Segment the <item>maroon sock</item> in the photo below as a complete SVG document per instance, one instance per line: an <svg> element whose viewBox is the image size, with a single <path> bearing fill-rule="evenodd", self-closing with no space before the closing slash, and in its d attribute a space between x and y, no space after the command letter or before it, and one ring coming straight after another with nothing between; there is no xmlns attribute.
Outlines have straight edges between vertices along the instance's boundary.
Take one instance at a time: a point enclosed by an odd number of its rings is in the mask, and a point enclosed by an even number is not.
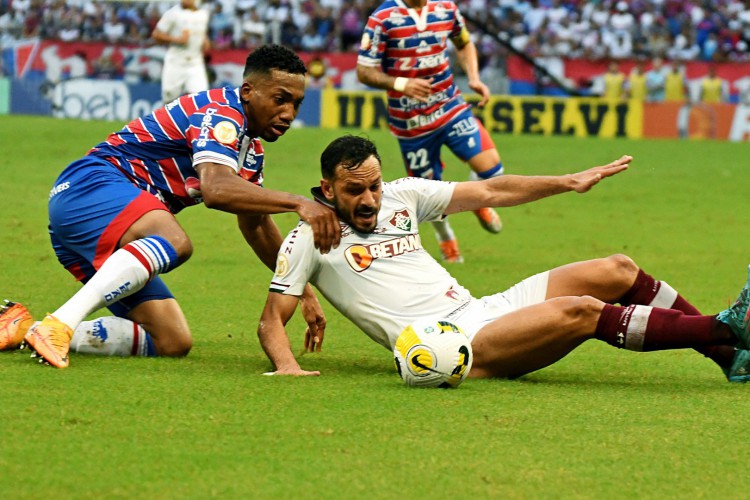
<svg viewBox="0 0 750 500"><path fill-rule="evenodd" d="M636 279L630 290L624 294L618 302L623 306L627 306L632 304L647 305L668 309L672 309L681 311L688 315L700 315L699 309L697 309L665 282L656 280L641 269L640 268Z"/></svg>
<svg viewBox="0 0 750 500"><path fill-rule="evenodd" d="M640 268L632 288L619 300L620 305L627 306L633 304L652 305L661 292L662 299L658 306L680 311L688 315L696 316L701 314L699 310L664 282L656 280ZM708 345L694 347L695 350L713 361L723 368L729 367L734 355L734 348L726 345ZM667 304L673 296L675 301L671 304Z"/></svg>
<svg viewBox="0 0 750 500"><path fill-rule="evenodd" d="M651 351L671 349L692 348L721 343L729 344L735 341L726 329L717 327L717 322L713 316L689 316L680 311L639 305L631 305L626 307L605 305L596 328L595 337L616 347L636 351Z"/></svg>

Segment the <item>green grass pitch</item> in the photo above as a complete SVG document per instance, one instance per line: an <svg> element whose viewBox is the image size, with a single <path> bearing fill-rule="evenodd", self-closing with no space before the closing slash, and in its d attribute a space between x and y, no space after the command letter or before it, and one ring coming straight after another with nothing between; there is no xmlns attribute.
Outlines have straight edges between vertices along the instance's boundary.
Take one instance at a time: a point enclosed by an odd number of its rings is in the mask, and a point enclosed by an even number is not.
<svg viewBox="0 0 750 500"><path fill-rule="evenodd" d="M744 431L750 411L750 386L728 384L713 364L690 350L644 354L620 351L592 340L554 366L514 381L468 381L457 390L411 390L398 379L389 353L373 343L326 304L328 326L323 352L302 357L303 368L321 370L322 377L301 379L260 376L270 368L254 333L271 275L245 245L231 216L194 206L178 216L196 246L192 260L165 278L187 313L196 343L187 359L115 359L72 354L70 369L58 371L33 363L25 352L0 353L0 496L7 498L474 498L717 498L748 495ZM450 217L468 262L449 269L476 297L503 290L525 276L560 264L621 252L631 255L646 271L669 282L703 311L715 313L732 301L745 281L750 255L748 220L750 145L710 142L604 140L497 135L495 139L509 174L560 174L603 163L627 153L636 157L631 169L581 196L573 193L501 211L506 230L499 236L483 233L470 213ZM6 116L0 118L0 295L24 302L37 317L63 303L78 287L54 259L46 231L46 200L58 172L121 124ZM342 131L299 128L266 149L266 186L306 195L319 179L318 159L323 147ZM396 141L385 132L371 132L383 156L386 180L403 175ZM447 179L466 179L469 170L446 152ZM295 353L301 349L303 323L295 318L290 329ZM431 228L423 227L423 240L429 251L437 252ZM293 214L275 218L284 232L297 223Z"/></svg>

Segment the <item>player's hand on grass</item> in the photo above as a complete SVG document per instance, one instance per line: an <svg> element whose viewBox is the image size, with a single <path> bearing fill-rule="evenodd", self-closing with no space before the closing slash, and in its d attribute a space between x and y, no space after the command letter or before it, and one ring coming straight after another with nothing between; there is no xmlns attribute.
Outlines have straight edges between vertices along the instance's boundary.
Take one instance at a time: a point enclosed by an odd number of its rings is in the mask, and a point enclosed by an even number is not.
<svg viewBox="0 0 750 500"><path fill-rule="evenodd" d="M290 367L288 368L282 368L272 372L267 372L263 375L270 376L280 375L295 376L320 376L320 371L308 371L304 370L299 367Z"/></svg>
<svg viewBox="0 0 750 500"><path fill-rule="evenodd" d="M632 156L624 155L621 158L603 166L594 167L578 173L570 175L573 190L579 193L584 193L588 191L595 185L603 179L619 173L627 169L632 160Z"/></svg>
<svg viewBox="0 0 750 500"><path fill-rule="evenodd" d="M324 254L328 253L330 249L338 247L341 235L340 225L337 217L335 211L318 202L308 200L304 200L297 211L301 219L309 224L313 230L314 240L314 246Z"/></svg>
<svg viewBox="0 0 750 500"><path fill-rule="evenodd" d="M489 89L484 83L479 80L474 81L469 81L468 86L474 91L481 96L481 101L476 105L480 108L483 108L488 102L491 94Z"/></svg>
<svg viewBox="0 0 750 500"><path fill-rule="evenodd" d="M429 97L431 94L431 85L434 78L428 78L430 79L412 78L408 79L407 85L404 90L404 94L421 102L427 102Z"/></svg>

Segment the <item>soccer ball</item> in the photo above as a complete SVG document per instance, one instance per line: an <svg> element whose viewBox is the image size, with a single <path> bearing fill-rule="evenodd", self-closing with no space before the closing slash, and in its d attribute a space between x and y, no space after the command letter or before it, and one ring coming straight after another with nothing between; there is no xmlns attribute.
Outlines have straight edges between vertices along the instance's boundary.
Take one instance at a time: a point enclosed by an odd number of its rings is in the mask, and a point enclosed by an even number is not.
<svg viewBox="0 0 750 500"><path fill-rule="evenodd" d="M394 360L399 374L408 386L421 387L458 387L467 376L471 368L473 357L470 341L458 326L447 320L426 318L417 320L400 332L394 348Z"/></svg>

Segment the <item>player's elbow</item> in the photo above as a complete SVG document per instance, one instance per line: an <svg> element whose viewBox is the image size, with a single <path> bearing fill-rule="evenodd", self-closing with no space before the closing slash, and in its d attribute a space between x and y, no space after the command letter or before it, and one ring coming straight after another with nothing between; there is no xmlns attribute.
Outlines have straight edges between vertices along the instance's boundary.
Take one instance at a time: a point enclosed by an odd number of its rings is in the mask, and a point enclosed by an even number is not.
<svg viewBox="0 0 750 500"><path fill-rule="evenodd" d="M370 86L371 80L369 77L370 68L360 65L356 66L356 74L359 82Z"/></svg>
<svg viewBox="0 0 750 500"><path fill-rule="evenodd" d="M226 205L226 195L221 186L211 185L212 186L201 187L201 196L202 196L204 205L208 208L218 210L223 210Z"/></svg>

